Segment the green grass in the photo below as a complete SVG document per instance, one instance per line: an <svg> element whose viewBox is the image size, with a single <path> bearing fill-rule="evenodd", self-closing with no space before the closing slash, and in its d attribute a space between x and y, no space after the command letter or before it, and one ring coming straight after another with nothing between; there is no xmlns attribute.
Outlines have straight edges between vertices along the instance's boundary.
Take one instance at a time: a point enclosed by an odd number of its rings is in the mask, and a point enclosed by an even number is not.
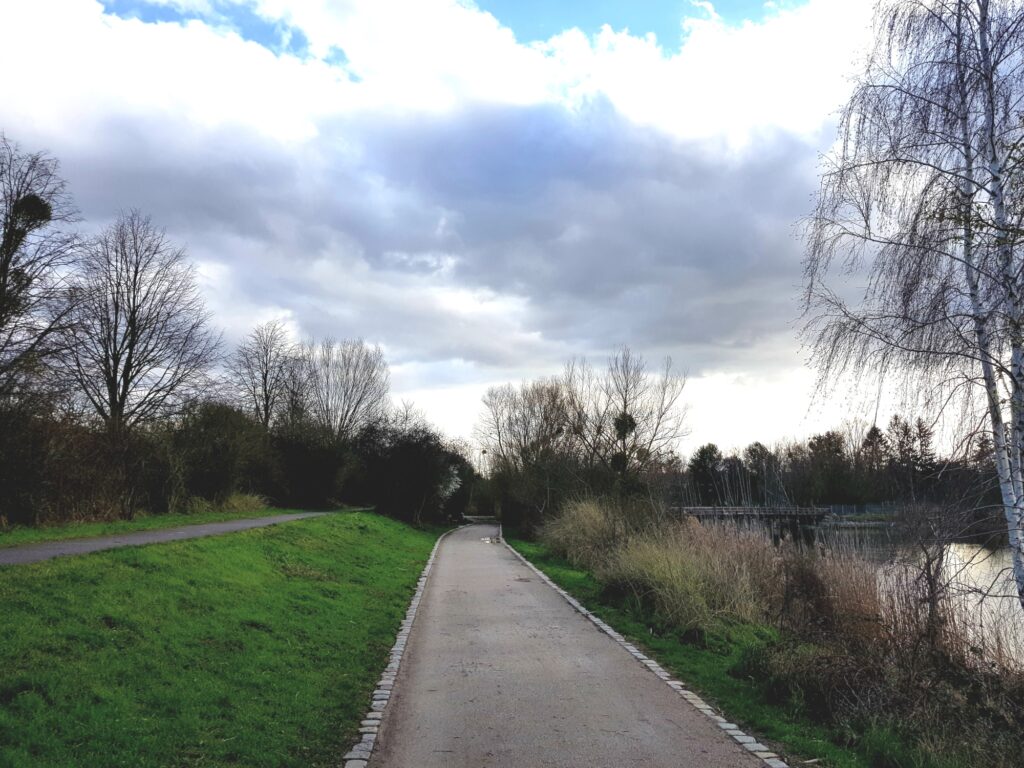
<svg viewBox="0 0 1024 768"><path fill-rule="evenodd" d="M700 646L683 642L673 633L658 634L634 611L603 596L601 586L593 576L549 552L540 543L509 539L510 544L588 608L658 661L692 689L722 710L729 719L772 745L776 751L803 759L820 759L816 765L834 768L871 768L874 763L865 755L836 743L836 736L826 728L809 721L804 713L768 702L756 681L735 677L731 672L739 663L746 650L760 646L775 638L770 629L745 625L727 627L708 635Z"/></svg>
<svg viewBox="0 0 1024 768"><path fill-rule="evenodd" d="M335 766L352 741L437 532L420 531L370 513L353 512L210 538L116 550L0 569L0 766L7 768L81 766L319 767Z"/></svg>
<svg viewBox="0 0 1024 768"><path fill-rule="evenodd" d="M20 526L0 529L0 548L59 540L94 537L177 527L185 525L262 517L300 511L270 508L259 510L224 510L190 513L180 513L138 516L131 520L72 523L38 527Z"/></svg>

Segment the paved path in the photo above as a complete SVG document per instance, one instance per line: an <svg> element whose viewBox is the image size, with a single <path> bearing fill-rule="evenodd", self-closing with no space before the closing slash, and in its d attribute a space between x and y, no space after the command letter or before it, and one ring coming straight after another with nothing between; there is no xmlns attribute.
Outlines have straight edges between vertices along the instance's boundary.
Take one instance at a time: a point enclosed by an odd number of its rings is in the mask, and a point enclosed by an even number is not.
<svg viewBox="0 0 1024 768"><path fill-rule="evenodd" d="M120 547L169 542L203 537L263 527L285 522L330 514L323 512L286 514L203 524L196 524L164 529L112 535L95 538L60 540L0 549L0 565L26 564L63 556L83 554Z"/></svg>
<svg viewBox="0 0 1024 768"><path fill-rule="evenodd" d="M473 525L450 534L441 545L423 597L369 768L620 768L625 765L652 768L754 768L765 764L745 751L542 582L501 544L484 543L481 538L497 535L496 525Z"/></svg>

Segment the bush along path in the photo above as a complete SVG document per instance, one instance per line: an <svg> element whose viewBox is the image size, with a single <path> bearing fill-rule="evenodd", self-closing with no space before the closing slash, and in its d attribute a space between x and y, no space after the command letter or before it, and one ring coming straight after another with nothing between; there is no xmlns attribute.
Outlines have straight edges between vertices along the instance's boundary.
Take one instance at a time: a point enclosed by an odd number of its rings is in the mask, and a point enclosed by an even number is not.
<svg viewBox="0 0 1024 768"><path fill-rule="evenodd" d="M499 541L497 525L470 525L447 536L440 545L415 607L415 626L408 615L394 650L391 665L376 693L368 722L365 746L349 751L345 768L363 768L367 759L373 768L519 768L523 766L583 765L604 768L629 764L657 768L764 768L765 761L736 741L721 726L682 700L679 689L657 678L666 673L650 664L640 666L610 637L567 605L565 600Z"/></svg>

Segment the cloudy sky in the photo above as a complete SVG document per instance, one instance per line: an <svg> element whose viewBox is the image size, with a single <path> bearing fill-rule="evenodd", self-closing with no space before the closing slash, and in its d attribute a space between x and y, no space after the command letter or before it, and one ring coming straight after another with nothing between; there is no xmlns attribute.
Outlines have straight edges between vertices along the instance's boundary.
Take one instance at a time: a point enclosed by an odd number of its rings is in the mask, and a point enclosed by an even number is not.
<svg viewBox="0 0 1024 768"><path fill-rule="evenodd" d="M0 129L28 150L46 149L59 158L87 228L99 228L129 205L144 209L197 260L210 307L230 343L260 321L284 317L298 336L362 337L383 346L391 363L396 397L410 398L451 434L470 436L482 393L491 384L554 373L569 356L584 355L598 362L623 343L653 359L669 355L687 374L691 433L683 449L711 439L728 446L805 434L848 415L847 403L811 404L813 381L797 342L801 248L795 224L810 209L819 155L834 140L835 116L868 35L868 0L722 0L716 3L675 0L36 0L7 4L0 32L0 69L5 72Z"/></svg>

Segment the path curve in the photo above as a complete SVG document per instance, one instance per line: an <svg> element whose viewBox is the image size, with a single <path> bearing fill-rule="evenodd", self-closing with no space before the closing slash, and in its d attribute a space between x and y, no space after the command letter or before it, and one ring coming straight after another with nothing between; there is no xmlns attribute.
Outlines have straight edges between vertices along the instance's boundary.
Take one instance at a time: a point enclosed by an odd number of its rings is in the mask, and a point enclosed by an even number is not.
<svg viewBox="0 0 1024 768"><path fill-rule="evenodd" d="M442 543L429 578L394 689L384 715L370 768L609 768L632 765L648 768L754 768L765 764L739 746L574 609L503 546L485 540L499 534L495 525L473 525L451 533Z"/></svg>
<svg viewBox="0 0 1024 768"><path fill-rule="evenodd" d="M0 565L16 565L37 562L58 557L83 554L115 548L192 539L258 528L296 520L322 516L331 513L323 512L296 513L202 524L195 524L164 529L112 535L93 538L60 540L0 549Z"/></svg>

